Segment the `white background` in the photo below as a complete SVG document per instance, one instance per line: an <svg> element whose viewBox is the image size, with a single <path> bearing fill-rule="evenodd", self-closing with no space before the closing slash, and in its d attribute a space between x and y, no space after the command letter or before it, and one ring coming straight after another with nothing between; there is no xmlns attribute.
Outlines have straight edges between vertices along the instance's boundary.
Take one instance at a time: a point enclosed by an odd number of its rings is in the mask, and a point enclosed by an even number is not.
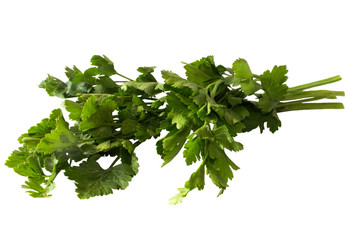
<svg viewBox="0 0 360 240"><path fill-rule="evenodd" d="M13 0L0 2L1 134L0 163L0 239L234 239L348 239L360 239L359 108L359 62L360 46L358 1L255 1L194 1L105 1L19 1ZM137 76L136 67L156 65L158 70L165 69L184 74L180 61L190 62L214 54L216 63L230 66L234 60L240 57L247 59L253 72L259 73L276 65L287 64L289 71L288 85L292 86L341 74L344 80L324 89L346 90L346 97L339 99L345 104L346 110L301 111L281 114L282 127L275 135L268 132L261 135L258 130L238 136L237 140L244 144L245 150L230 156L240 167L229 187L221 197L217 198L217 190L208 179L204 191L193 190L180 206L169 206L168 201L186 181L196 166L187 167L181 155L161 169L162 160L156 153L154 139L139 147L140 171L125 191L116 191L113 195L79 201L74 191L75 185L60 173L52 199L32 199L19 187L25 180L3 164L12 151L18 147L17 138L30 127L49 115L51 110L60 106L62 100L48 97L44 90L36 87L49 73L64 80L64 67L74 65L83 70L90 67L90 57L95 54L104 54L114 61L118 72L133 78Z"/></svg>

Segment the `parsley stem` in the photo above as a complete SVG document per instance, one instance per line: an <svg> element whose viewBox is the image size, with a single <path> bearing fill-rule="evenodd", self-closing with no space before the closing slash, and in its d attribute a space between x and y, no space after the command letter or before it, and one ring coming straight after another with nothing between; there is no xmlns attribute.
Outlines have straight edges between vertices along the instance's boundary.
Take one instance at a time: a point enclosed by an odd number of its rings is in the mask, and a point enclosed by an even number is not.
<svg viewBox="0 0 360 240"><path fill-rule="evenodd" d="M120 156L116 157L116 158L112 163L107 170L110 170L116 163L120 158Z"/></svg>
<svg viewBox="0 0 360 240"><path fill-rule="evenodd" d="M289 92L296 92L311 88L327 84L339 81L342 79L338 74L337 76L336 76L321 80L306 84L300 85L293 87L289 88L288 91Z"/></svg>
<svg viewBox="0 0 360 240"><path fill-rule="evenodd" d="M119 73L116 73L117 75L126 79L130 81L134 81L134 80L127 77Z"/></svg>
<svg viewBox="0 0 360 240"><path fill-rule="evenodd" d="M114 96L114 94L100 93L78 93L77 96L80 97L86 97L91 96L95 95L93 96L105 97L110 96ZM121 98L132 98L132 96L121 96L115 95L116 97Z"/></svg>
<svg viewBox="0 0 360 240"><path fill-rule="evenodd" d="M303 98L315 97L328 98L333 98L339 96L345 96L345 93L342 91L337 91L321 90L318 90L314 91L309 91L291 92L286 94L284 100L295 100Z"/></svg>
<svg viewBox="0 0 360 240"><path fill-rule="evenodd" d="M334 103L297 103L291 104L279 105L276 109L277 112L282 112L300 110L306 110L325 109L344 109L344 105L341 103L336 102Z"/></svg>
<svg viewBox="0 0 360 240"><path fill-rule="evenodd" d="M277 105L278 107L285 106L297 103L300 103L307 102L320 100L325 98L323 97L310 97L312 98L307 98L295 101L283 102L281 102ZM327 97L327 99L336 99L336 97Z"/></svg>
<svg viewBox="0 0 360 240"><path fill-rule="evenodd" d="M133 145L134 149L142 143L141 141L137 141L133 143Z"/></svg>
<svg viewBox="0 0 360 240"><path fill-rule="evenodd" d="M83 142L93 141L98 140L100 140L116 136L122 133L120 132L116 132L110 135L108 135L101 137L93 137L86 139L82 139Z"/></svg>
<svg viewBox="0 0 360 240"><path fill-rule="evenodd" d="M22 140L23 142L30 141L40 141L41 139L42 138L34 137L23 137Z"/></svg>

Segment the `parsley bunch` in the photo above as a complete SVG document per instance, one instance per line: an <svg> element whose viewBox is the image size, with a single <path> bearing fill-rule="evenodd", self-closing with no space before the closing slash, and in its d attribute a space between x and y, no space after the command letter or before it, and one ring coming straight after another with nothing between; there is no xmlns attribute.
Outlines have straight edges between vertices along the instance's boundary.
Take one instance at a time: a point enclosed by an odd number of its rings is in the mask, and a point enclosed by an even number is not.
<svg viewBox="0 0 360 240"><path fill-rule="evenodd" d="M308 89L342 80L338 76L290 88L286 84L287 66L275 66L259 75L253 73L244 59L237 59L230 68L215 64L212 56L184 65L186 72L186 79L170 71L161 71L164 83L158 82L153 75L155 67L141 67L137 69L140 75L134 80L120 74L115 69L112 61L105 56L94 55L91 60L93 66L83 72L76 67L66 69L67 83L50 75L39 85L50 95L64 98L63 107L69 112L69 118L75 122L71 125L65 120L61 109L55 109L49 116L20 136L18 140L23 145L17 150L13 151L5 164L19 174L28 178L23 186L32 197L48 197L50 192L55 186L54 180L61 170L71 180L75 181L76 191L81 199L110 194L116 189L125 189L131 180L138 172L139 167L136 149L140 144L151 138L158 138L163 130L167 134L156 142L156 150L164 161L163 166L172 161L184 147L183 156L187 165L198 164L198 168L190 177L178 194L170 200L171 205L179 203L195 188L201 190L205 187L204 179L206 174L220 190L219 195L223 193L233 176L233 171L240 168L227 156L226 151L238 151L243 149L242 144L234 139L238 134L259 128L262 133L266 127L273 133L282 125L277 113L288 111L312 109L343 109L342 103L315 101L323 99L335 99L339 96L345 96L343 91L313 90ZM110 156L114 159L108 169L103 169L97 161L103 156ZM115 75L122 77L126 81L113 81Z"/></svg>

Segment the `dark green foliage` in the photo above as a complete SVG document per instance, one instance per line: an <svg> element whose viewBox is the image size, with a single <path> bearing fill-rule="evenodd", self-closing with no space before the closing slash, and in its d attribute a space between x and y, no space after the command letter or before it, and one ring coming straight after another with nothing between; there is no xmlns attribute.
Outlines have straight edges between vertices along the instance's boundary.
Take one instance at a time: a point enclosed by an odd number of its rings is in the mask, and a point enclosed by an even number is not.
<svg viewBox="0 0 360 240"><path fill-rule="evenodd" d="M135 81L120 74L115 70L113 62L105 56L94 55L91 60L93 67L82 72L76 67L66 69L67 83L49 75L40 85L49 95L67 99L62 104L69 114L69 119L74 121L71 127L59 109L54 109L50 116L31 128L18 139L22 146L11 154L5 164L20 175L28 178L24 186L33 197L47 197L55 185L54 180L58 173L63 170L69 179L75 181L76 189L79 199L110 194L116 189L125 189L131 180L138 172L139 166L135 151L140 144L151 138L158 138L163 130L167 132L156 144L157 152L164 161L162 165L169 164L184 149L182 154L187 165L199 164L198 168L170 202L174 204L180 203L187 194L194 189L203 190L205 185L205 176L208 175L213 183L220 189L219 196L229 185L229 181L234 178L233 171L240 169L227 155L227 151L239 151L243 149L243 145L235 140L236 135L259 128L262 133L266 127L273 133L282 125L278 116L279 112L294 110L332 108L343 108L341 103L319 103L312 105L306 102L329 98L333 99L345 93L321 90L311 91L303 91L310 88L340 80L340 76L291 88L286 85L286 66L276 66L260 75L253 74L246 60L238 58L230 68L215 64L213 55L185 65L186 77L182 77L170 71L161 71L164 83L158 82L153 75L155 67L141 67L137 69L140 74ZM100 166L98 159L109 155L113 160L106 169ZM117 82L112 79L112 75L117 75L127 80Z"/></svg>

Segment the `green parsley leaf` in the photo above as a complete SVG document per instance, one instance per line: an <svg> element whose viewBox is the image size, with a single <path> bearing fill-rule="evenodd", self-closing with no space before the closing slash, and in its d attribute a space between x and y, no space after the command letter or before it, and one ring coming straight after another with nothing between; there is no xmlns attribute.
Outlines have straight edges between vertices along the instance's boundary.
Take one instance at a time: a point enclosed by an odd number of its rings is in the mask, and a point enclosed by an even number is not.
<svg viewBox="0 0 360 240"><path fill-rule="evenodd" d="M152 74L154 71L155 67L140 67L136 70L141 73L142 73L136 80L136 82L157 82L155 78Z"/></svg>
<svg viewBox="0 0 360 240"><path fill-rule="evenodd" d="M91 64L98 67L98 73L106 76L110 76L118 73L115 71L113 62L108 58L104 55L103 56L95 55L91 58Z"/></svg>
<svg viewBox="0 0 360 240"><path fill-rule="evenodd" d="M218 72L214 62L214 57L212 56L208 56L208 57L200 59L200 60L185 65L184 67L186 70L186 74L188 78L188 80L199 85L207 81L218 78L220 74Z"/></svg>
<svg viewBox="0 0 360 240"><path fill-rule="evenodd" d="M246 60L240 58L235 61L234 62L232 66L233 72L234 70L235 77L246 80L247 79L251 79L253 75L248 64Z"/></svg>
<svg viewBox="0 0 360 240"><path fill-rule="evenodd" d="M175 127L173 127L171 131L163 138L161 139L156 143L157 149L158 154L162 156L164 162L162 166L164 166L167 164L176 156L183 146L189 134L190 130L190 128L184 128L180 129L180 130Z"/></svg>
<svg viewBox="0 0 360 240"><path fill-rule="evenodd" d="M117 83L110 78L111 77L105 76L100 76L96 81L97 86L95 87L94 92L97 93L108 93L113 94L118 92L120 87L116 84Z"/></svg>
<svg viewBox="0 0 360 240"><path fill-rule="evenodd" d="M80 121L81 117L82 109L82 105L80 103L69 100L65 100L64 102L64 106L66 110L70 113L69 116L69 117L71 120Z"/></svg>
<svg viewBox="0 0 360 240"><path fill-rule="evenodd" d="M287 91L288 87L284 84L287 79L286 75L288 71L287 72L286 66L274 66L274 67L271 72L268 70L263 73L260 77L261 84L263 89L271 99L278 100L282 100L284 97Z"/></svg>
<svg viewBox="0 0 360 240"><path fill-rule="evenodd" d="M199 87L196 83L190 81L182 78L178 75L170 71L161 71L162 75L162 76L165 80L165 84L169 85L174 88L182 89L185 88L189 88L186 90L191 90L194 92L198 91Z"/></svg>
<svg viewBox="0 0 360 240"><path fill-rule="evenodd" d="M76 185L76 192L78 193L78 197L82 199L87 199L91 197L107 195L113 193L113 189L125 189L129 184L131 180L133 175L135 174L130 165L126 164L120 164L112 167L108 169L104 169L97 163L97 159L101 156L95 155L95 156L82 163L78 166L73 167L66 169L65 174L70 180L74 180Z"/></svg>
<svg viewBox="0 0 360 240"><path fill-rule="evenodd" d="M185 159L187 165L190 165L201 159L200 156L202 150L203 152L204 146L205 144L203 140L202 140L197 136L194 137L195 133L194 133L186 137L189 139L184 146L185 148L185 150L183 152L183 156Z"/></svg>
<svg viewBox="0 0 360 240"><path fill-rule="evenodd" d="M54 130L56 126L56 119L61 116L62 116L62 113L60 109L56 109L54 110L53 110L49 117L44 119L39 123L37 125L30 128L27 133L21 135L18 139L19 143L21 143L29 149L35 149L36 147L39 143L42 138L47 134L51 132L51 130Z"/></svg>
<svg viewBox="0 0 360 240"><path fill-rule="evenodd" d="M267 126L272 133L273 133L279 129L280 126L281 128L281 122L276 112L277 111L272 111L271 113L267 114L266 120L267 124Z"/></svg>
<svg viewBox="0 0 360 240"><path fill-rule="evenodd" d="M138 123L136 120L132 119L125 119L121 124L121 130L123 134L126 134L133 133L137 131L137 127Z"/></svg>
<svg viewBox="0 0 360 240"><path fill-rule="evenodd" d="M140 82L130 81L124 83L121 88L122 90L127 91L129 87L130 88L133 88L141 91L145 93L150 96L155 95L163 91L163 85L159 83L155 82Z"/></svg>
<svg viewBox="0 0 360 240"><path fill-rule="evenodd" d="M48 133L42 138L40 142L37 146L37 151L41 152L45 154L51 154L57 152L62 152L74 147L78 142L78 138L69 130L69 125L64 119L62 115L60 115L56 120L56 128L49 133Z"/></svg>
<svg viewBox="0 0 360 240"><path fill-rule="evenodd" d="M49 95L52 96L56 96L60 98L66 98L67 96L67 85L62 81L50 75L48 75L48 76L45 80L41 82L39 86L40 88L44 88Z"/></svg>
<svg viewBox="0 0 360 240"><path fill-rule="evenodd" d="M259 100L258 105L262 110L264 112L269 112L276 107L280 100L283 100L287 92L288 88L286 84L284 84L287 79L286 73L288 72L285 66L274 66L271 72L268 70L263 73L260 77L261 85L265 93L261 96Z"/></svg>
<svg viewBox="0 0 360 240"><path fill-rule="evenodd" d="M232 83L236 85L237 85L237 83L241 85L241 89L243 90L245 94L250 95L251 95L260 89L259 83L258 85L255 80L252 79L253 75L248 64L246 60L239 58L233 64L232 68L234 72L234 77L236 77L232 79Z"/></svg>
<svg viewBox="0 0 360 240"><path fill-rule="evenodd" d="M227 127L224 125L220 126L222 127L214 128L213 131L214 139L223 146L228 149L232 151L238 151L243 149L243 145L240 143L235 141L231 136L229 132Z"/></svg>
<svg viewBox="0 0 360 240"><path fill-rule="evenodd" d="M68 67L65 68L66 72L65 73L68 78L70 82L75 83L86 83L91 86L91 85L95 84L96 80L95 76L98 74L97 69L98 68L91 68L87 69L83 74L75 65L72 69Z"/></svg>
<svg viewBox="0 0 360 240"><path fill-rule="evenodd" d="M113 134L113 129L114 122L113 120L112 113L117 106L116 102L108 98L103 100L100 104L95 96L91 96L85 103L81 115L82 120L78 127L83 131L89 131L89 133L95 137L103 137Z"/></svg>
<svg viewBox="0 0 360 240"><path fill-rule="evenodd" d="M178 188L179 193L173 197L169 200L169 204L174 205L181 203L183 200L187 195L190 191L190 189L186 188Z"/></svg>
<svg viewBox="0 0 360 240"><path fill-rule="evenodd" d="M31 196L35 198L41 198L50 197L49 192L50 192L55 188L55 184L52 182L45 184L45 181L43 177L30 177L27 179L29 180L24 183L26 184L21 187L29 190L27 191L30 195ZM45 186L42 185L46 184L45 185Z"/></svg>
<svg viewBox="0 0 360 240"><path fill-rule="evenodd" d="M192 190L196 188L198 188L198 190L203 190L205 185L205 165L203 162L198 169L193 173L192 174L189 180L185 183L185 187L190 190Z"/></svg>
<svg viewBox="0 0 360 240"><path fill-rule="evenodd" d="M20 175L28 177L36 177L40 175L41 176L43 175L43 171L41 169L39 162L37 158L32 155L34 154L29 153L28 149L24 147L20 147L18 150L14 150L6 162L5 165L9 167L14 169L14 171Z"/></svg>

